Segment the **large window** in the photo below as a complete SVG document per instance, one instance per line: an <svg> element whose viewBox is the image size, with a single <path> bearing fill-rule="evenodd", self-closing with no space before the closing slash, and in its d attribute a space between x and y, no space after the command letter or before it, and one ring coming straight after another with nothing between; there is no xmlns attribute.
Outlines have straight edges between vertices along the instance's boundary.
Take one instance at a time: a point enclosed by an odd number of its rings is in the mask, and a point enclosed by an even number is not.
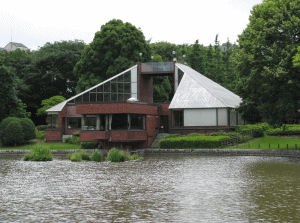
<svg viewBox="0 0 300 223"><path fill-rule="evenodd" d="M68 128L69 129L75 129L79 128L80 130L81 126L81 118L79 117L69 117L68 120L68 124L67 122Z"/></svg>
<svg viewBox="0 0 300 223"><path fill-rule="evenodd" d="M140 114L130 114L130 125L131 129L144 129L144 116Z"/></svg>
<svg viewBox="0 0 300 223"><path fill-rule="evenodd" d="M112 79L102 84L79 96L75 98L75 101L72 100L72 103L89 102L98 102L121 101L125 101L132 97L137 98L137 67L129 71L119 75L117 75Z"/></svg>
<svg viewBox="0 0 300 223"><path fill-rule="evenodd" d="M128 114L112 114L111 125L111 130L128 130Z"/></svg>
<svg viewBox="0 0 300 223"><path fill-rule="evenodd" d="M177 110L173 110L173 126L183 126L183 110L177 111L179 110L175 111Z"/></svg>

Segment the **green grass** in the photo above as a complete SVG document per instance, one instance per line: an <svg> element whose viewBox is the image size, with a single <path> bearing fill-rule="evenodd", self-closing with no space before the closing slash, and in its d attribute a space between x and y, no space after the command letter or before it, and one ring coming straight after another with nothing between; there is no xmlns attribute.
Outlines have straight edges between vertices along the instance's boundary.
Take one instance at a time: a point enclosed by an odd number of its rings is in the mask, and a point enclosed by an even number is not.
<svg viewBox="0 0 300 223"><path fill-rule="evenodd" d="M38 142L22 146L12 147L0 147L0 150L30 150L30 146L35 145L45 145L49 147L51 151L52 150L75 150L80 149L80 145L69 144L65 143L49 143L41 141L42 142Z"/></svg>
<svg viewBox="0 0 300 223"><path fill-rule="evenodd" d="M240 144L239 143L238 148L235 144L235 146L223 147L225 149L236 149L236 148L240 149L278 149L278 143L279 145L279 149L282 150L286 150L288 144L288 149L291 150L295 149L295 144L297 144L297 149L299 149L300 151L300 138L292 137L276 137L266 136L261 138L257 138L246 143ZM270 148L269 148L269 144L270 144ZM250 148L249 147L250 144Z"/></svg>

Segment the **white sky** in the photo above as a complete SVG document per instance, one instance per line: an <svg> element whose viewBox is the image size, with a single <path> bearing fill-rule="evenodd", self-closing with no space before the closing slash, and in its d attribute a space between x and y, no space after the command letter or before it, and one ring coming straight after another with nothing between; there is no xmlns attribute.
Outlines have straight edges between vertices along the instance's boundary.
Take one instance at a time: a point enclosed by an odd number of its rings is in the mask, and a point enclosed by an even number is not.
<svg viewBox="0 0 300 223"><path fill-rule="evenodd" d="M46 1L26 0L11 0L1 2L0 15L0 47L5 47L11 40L11 35L13 42L22 43L30 49L37 49L38 46L43 46L46 42L50 42L79 39L88 44L93 40L95 32L100 30L100 26L115 18L125 22L129 22L142 30L147 40L152 38L151 42L166 41L171 43L180 44L186 43L193 44L198 38L200 44L207 45L214 43L216 34L219 34L220 43L225 43L228 37L231 42L236 42L238 36L247 26L251 9L254 5L262 3L262 0L185 0L178 1L170 0L153 0L149 1L135 0L104 0L93 1L87 0L83 1L57 0Z"/></svg>

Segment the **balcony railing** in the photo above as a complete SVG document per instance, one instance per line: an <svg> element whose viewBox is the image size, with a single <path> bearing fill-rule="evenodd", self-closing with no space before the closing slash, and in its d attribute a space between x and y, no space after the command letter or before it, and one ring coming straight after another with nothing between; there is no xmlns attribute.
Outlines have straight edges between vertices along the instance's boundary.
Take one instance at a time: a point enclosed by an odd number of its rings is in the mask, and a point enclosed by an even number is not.
<svg viewBox="0 0 300 223"><path fill-rule="evenodd" d="M148 62L146 63L142 63L141 66L141 73L165 73L170 72L170 73L174 71L174 62Z"/></svg>

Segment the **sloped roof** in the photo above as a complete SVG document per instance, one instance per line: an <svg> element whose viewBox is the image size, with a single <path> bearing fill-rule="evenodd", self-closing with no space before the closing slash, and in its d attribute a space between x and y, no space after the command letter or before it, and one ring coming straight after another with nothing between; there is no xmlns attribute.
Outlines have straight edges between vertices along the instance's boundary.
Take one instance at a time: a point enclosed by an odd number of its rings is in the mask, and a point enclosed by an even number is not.
<svg viewBox="0 0 300 223"><path fill-rule="evenodd" d="M0 47L0 52L4 51L4 52L8 51L4 48Z"/></svg>
<svg viewBox="0 0 300 223"><path fill-rule="evenodd" d="M11 44L19 48L28 48L26 46L21 43L11 42L10 41Z"/></svg>
<svg viewBox="0 0 300 223"><path fill-rule="evenodd" d="M170 104L169 109L197 108L233 108L238 107L242 100L239 96L235 94L213 81L189 67L183 64L177 63L174 65L184 72L184 75Z"/></svg>
<svg viewBox="0 0 300 223"><path fill-rule="evenodd" d="M115 78L127 72L136 67L138 66L136 65L132 67L110 78L88 89L70 98L65 101L50 108L45 111L46 112L49 114L57 114L62 111L66 104L70 101L71 101L79 96L84 94L95 88L96 88L101 85L106 83Z"/></svg>

